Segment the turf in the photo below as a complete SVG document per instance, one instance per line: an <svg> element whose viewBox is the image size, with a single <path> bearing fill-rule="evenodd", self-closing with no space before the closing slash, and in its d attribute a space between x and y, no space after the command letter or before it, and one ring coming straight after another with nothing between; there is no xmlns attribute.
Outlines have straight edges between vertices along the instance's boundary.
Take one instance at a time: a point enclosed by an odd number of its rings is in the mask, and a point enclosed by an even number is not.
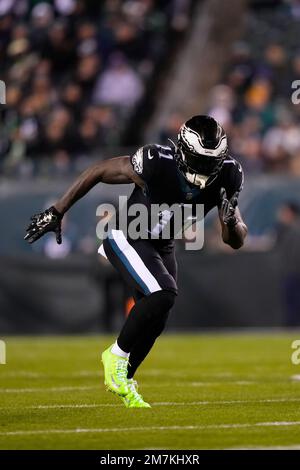
<svg viewBox="0 0 300 470"><path fill-rule="evenodd" d="M0 365L0 449L185 449L263 448L300 447L300 382L292 377L300 373L300 367L291 363L291 342L300 337L300 331L295 333L191 335L165 335L157 343L150 356L141 367L138 378L144 398L152 404L152 409L125 409L117 397L105 391L99 353L112 342L110 337L95 337L7 338L7 365Z"/></svg>

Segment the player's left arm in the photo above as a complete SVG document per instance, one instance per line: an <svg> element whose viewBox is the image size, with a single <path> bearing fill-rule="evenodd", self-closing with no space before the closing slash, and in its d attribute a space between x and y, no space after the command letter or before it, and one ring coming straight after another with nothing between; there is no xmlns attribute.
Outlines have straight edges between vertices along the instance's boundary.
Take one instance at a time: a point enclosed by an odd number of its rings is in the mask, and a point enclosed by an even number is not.
<svg viewBox="0 0 300 470"><path fill-rule="evenodd" d="M238 207L238 192L234 193L234 195L228 200L227 195L225 189L221 188L220 196L221 200L221 203L219 207L219 218L221 223L222 231L222 236L223 242L229 245L234 249L238 249L242 247L245 239L247 235L248 230L246 225L242 218L240 211Z"/></svg>
<svg viewBox="0 0 300 470"><path fill-rule="evenodd" d="M223 241L234 249L238 249L242 247L248 231L247 227L242 218L238 205L238 197L243 188L244 180L244 176L242 167L239 162L232 159L232 163L229 167L230 171L228 172L224 182L225 188L221 187L218 207L219 211L219 217L222 229L222 237Z"/></svg>

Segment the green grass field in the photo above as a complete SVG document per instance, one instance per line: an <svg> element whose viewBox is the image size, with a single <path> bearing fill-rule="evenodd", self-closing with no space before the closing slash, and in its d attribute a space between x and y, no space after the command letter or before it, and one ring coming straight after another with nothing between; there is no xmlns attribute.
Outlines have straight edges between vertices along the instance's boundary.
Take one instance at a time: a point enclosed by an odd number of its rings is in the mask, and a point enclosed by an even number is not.
<svg viewBox="0 0 300 470"><path fill-rule="evenodd" d="M236 448L300 448L300 382L294 376L300 373L300 367L291 363L291 342L300 337L300 330L292 333L213 335L165 335L157 343L152 353L142 366L137 377L143 397L152 404L152 409L125 409L117 397L105 391L99 353L112 342L110 337L6 338L7 352L7 365L0 365L0 385L1 393L0 416L0 449L213 449Z"/></svg>

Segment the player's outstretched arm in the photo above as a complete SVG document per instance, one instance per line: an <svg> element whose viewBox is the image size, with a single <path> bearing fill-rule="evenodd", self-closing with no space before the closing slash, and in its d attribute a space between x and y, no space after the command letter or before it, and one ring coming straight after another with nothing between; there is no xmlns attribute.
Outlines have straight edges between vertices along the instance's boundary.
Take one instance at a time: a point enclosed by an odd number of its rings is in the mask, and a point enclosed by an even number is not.
<svg viewBox="0 0 300 470"><path fill-rule="evenodd" d="M221 203L219 207L219 216L221 224L222 230L222 237L223 241L234 249L238 249L242 247L246 236L248 231L247 227L242 218L241 214L237 205L238 201L238 193L234 194L231 199L228 200L225 189L222 187L220 194L221 199Z"/></svg>
<svg viewBox="0 0 300 470"><path fill-rule="evenodd" d="M27 233L24 238L30 243L33 243L46 233L51 231L55 232L57 243L61 244L61 223L63 216L68 209L98 183L101 182L111 184L124 184L135 183L143 187L143 181L134 171L130 161L130 157L124 156L102 161L91 166L80 175L62 197L51 207L45 211L31 217L31 222L27 229Z"/></svg>
<svg viewBox="0 0 300 470"><path fill-rule="evenodd" d="M100 182L111 184L129 184L134 182L140 185L144 184L141 179L134 171L130 161L130 157L124 156L126 157L118 157L106 160L95 164L91 166L80 175L66 192L54 205L54 206L59 213L63 215L75 202L81 198L91 189Z"/></svg>

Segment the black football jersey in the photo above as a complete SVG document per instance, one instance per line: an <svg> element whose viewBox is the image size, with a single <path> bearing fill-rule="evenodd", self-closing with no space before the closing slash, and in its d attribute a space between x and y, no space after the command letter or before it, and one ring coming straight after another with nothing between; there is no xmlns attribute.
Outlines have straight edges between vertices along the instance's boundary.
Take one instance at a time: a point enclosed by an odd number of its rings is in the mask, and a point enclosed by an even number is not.
<svg viewBox="0 0 300 470"><path fill-rule="evenodd" d="M127 208L130 213L130 207L136 204L142 204L146 206L150 212L151 206L166 204L169 206L175 204L183 206L188 205L194 210L197 204L202 204L204 207L203 215L205 216L212 208L220 204L220 189L224 186L228 198L232 197L234 193L241 191L243 186L243 171L241 165L232 156L227 156L220 172L214 181L208 186L202 189L188 182L178 168L175 156L175 147L152 144L140 148L131 158L131 162L134 170L145 182L145 188L143 189L136 184L129 198ZM172 216L172 211L162 211L165 220L157 231L157 226L153 227L149 220L148 232L151 238L161 238L162 229L165 229L166 221L171 224ZM171 240L174 236L174 229L171 229L170 234ZM182 227L187 227L186 221L182 219ZM127 220L131 221L131 215ZM193 217L189 218L194 222Z"/></svg>

